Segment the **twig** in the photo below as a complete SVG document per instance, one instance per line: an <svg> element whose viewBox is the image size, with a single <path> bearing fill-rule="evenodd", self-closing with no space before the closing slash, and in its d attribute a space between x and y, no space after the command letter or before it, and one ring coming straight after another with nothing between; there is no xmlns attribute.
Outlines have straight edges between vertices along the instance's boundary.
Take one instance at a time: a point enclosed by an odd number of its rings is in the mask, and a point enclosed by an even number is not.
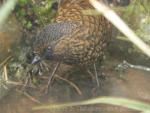
<svg viewBox="0 0 150 113"><path fill-rule="evenodd" d="M0 64L0 68L5 65L6 65L6 64L12 57L13 56L9 56L1 63Z"/></svg>
<svg viewBox="0 0 150 113"><path fill-rule="evenodd" d="M123 68L122 69L126 68L124 69L128 68L132 68L146 71L150 72L150 68L145 66L137 65L130 64L130 63L124 60L123 63L119 64L117 68L119 69Z"/></svg>
<svg viewBox="0 0 150 113"><path fill-rule="evenodd" d="M93 81L95 78L93 73L88 69L87 68L87 72L91 77Z"/></svg>
<svg viewBox="0 0 150 113"><path fill-rule="evenodd" d="M28 93L17 90L16 91L24 95L30 99L30 100L39 104L41 104L41 102L33 97L34 96L29 95Z"/></svg>
<svg viewBox="0 0 150 113"><path fill-rule="evenodd" d="M8 80L8 77L6 65L4 65L3 69L4 67L4 79L7 83Z"/></svg>
<svg viewBox="0 0 150 113"><path fill-rule="evenodd" d="M27 78L26 76L25 85L24 83L22 89L23 91L29 82L30 76L29 72Z"/></svg>
<svg viewBox="0 0 150 113"><path fill-rule="evenodd" d="M53 71L50 77L49 78L46 88L46 94L48 94L49 86L52 81L52 79L54 79L55 74L61 63L59 62L58 62L53 70Z"/></svg>
<svg viewBox="0 0 150 113"><path fill-rule="evenodd" d="M63 78L60 76L56 74L55 73L55 77L58 79L62 80L66 82L74 88L75 88L75 89L79 95L82 95L82 92L77 85L70 81L64 78ZM48 79L48 77L43 77L45 76L39 78L45 79Z"/></svg>
<svg viewBox="0 0 150 113"><path fill-rule="evenodd" d="M17 82L8 80L6 83L9 84L19 86L24 86L24 84L20 82ZM27 85L25 86L28 87L35 88L35 87Z"/></svg>
<svg viewBox="0 0 150 113"><path fill-rule="evenodd" d="M82 95L82 92L77 85L70 81L66 79L59 76L60 75L56 75L54 76L66 82L71 85L71 86L75 88L75 89L79 95Z"/></svg>

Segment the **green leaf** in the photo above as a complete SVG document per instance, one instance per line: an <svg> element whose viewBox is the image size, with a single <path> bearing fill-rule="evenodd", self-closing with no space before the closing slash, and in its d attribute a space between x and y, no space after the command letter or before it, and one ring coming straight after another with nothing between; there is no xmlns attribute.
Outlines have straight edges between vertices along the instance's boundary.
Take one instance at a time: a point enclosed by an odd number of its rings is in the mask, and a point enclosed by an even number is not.
<svg viewBox="0 0 150 113"><path fill-rule="evenodd" d="M29 30L32 26L32 25L31 21L28 21L26 26Z"/></svg>

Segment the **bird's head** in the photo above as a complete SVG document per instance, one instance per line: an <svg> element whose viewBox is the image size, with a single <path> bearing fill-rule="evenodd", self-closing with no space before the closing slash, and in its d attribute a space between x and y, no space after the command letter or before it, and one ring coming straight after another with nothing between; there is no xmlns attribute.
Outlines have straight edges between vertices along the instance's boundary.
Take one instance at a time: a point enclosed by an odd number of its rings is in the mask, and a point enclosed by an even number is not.
<svg viewBox="0 0 150 113"><path fill-rule="evenodd" d="M35 48L33 52L32 53L32 57L33 55L31 62L31 64L36 64L43 60L47 60L52 59L52 53L53 55L52 48L53 47L49 46L45 48L43 48L39 51L38 49L38 52Z"/></svg>
<svg viewBox="0 0 150 113"><path fill-rule="evenodd" d="M46 59L51 60L56 59L56 55L53 54L57 52L56 51L54 52L55 47L60 39L62 37L71 33L75 27L76 28L78 25L78 23L77 22L73 22L65 21L67 22L54 23L47 25L39 32L35 38L33 38L32 49L32 56L31 60L32 59L31 63L34 64L38 63L39 62L44 59ZM61 53L61 51L58 52Z"/></svg>

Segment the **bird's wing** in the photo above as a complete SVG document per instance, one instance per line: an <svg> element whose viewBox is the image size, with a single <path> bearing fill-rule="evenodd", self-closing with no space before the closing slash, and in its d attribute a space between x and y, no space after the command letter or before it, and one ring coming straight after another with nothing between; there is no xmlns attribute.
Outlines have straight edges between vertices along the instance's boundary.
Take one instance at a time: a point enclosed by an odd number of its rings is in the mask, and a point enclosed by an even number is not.
<svg viewBox="0 0 150 113"><path fill-rule="evenodd" d="M70 63L70 61L74 63L76 63L81 62L78 60L80 60L88 55L88 53L94 49L96 38L94 35L88 33L89 31L90 30L83 26L79 26L81 27L79 29L75 29L71 34L63 36L60 40L57 40L55 44L53 46L53 56L58 59L64 59L68 60L68 63Z"/></svg>

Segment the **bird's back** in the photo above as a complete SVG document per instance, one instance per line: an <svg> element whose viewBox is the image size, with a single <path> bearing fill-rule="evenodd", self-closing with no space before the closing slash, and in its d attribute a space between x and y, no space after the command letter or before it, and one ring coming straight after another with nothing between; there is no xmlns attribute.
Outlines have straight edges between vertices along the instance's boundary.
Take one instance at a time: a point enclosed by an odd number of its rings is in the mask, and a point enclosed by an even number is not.
<svg viewBox="0 0 150 113"><path fill-rule="evenodd" d="M79 1L73 0L72 1L64 0L64 1L60 6L58 10L58 13L55 20L56 23L64 22L68 21L69 22L76 22L79 24L77 28L73 29L73 31L69 37L68 36L58 43L55 50L56 55L55 56L59 55L60 52L63 57L62 53L63 55L64 53L64 58L67 63L76 64L90 64L90 63L95 61L99 58L102 58L104 50L106 47L111 38L112 32L112 26L109 21L108 21L101 15L87 15L83 13L85 10L89 10L94 9L88 1L82 0L77 0ZM62 45L69 45L65 48L61 49ZM67 52L68 53L64 52L61 53L62 50L66 50ZM69 43L64 43L65 41Z"/></svg>

